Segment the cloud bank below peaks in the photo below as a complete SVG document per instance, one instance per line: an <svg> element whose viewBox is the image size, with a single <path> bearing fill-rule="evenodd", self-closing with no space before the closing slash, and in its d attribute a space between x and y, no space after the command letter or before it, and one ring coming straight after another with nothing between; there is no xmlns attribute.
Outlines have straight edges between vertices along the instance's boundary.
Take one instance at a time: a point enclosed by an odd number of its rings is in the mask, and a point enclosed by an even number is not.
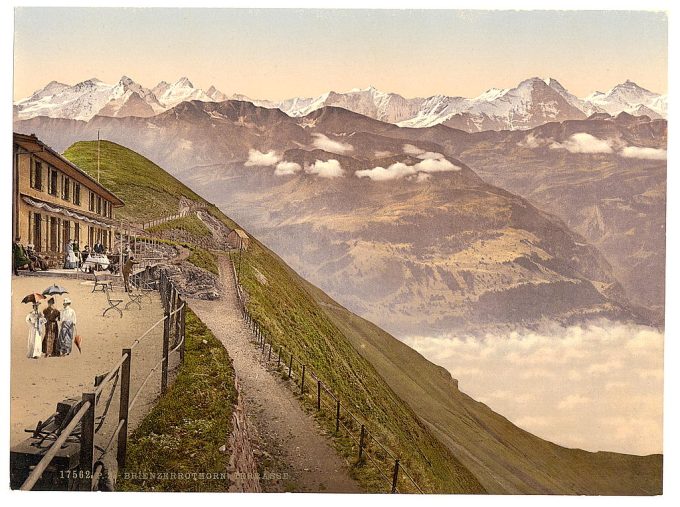
<svg viewBox="0 0 680 507"><path fill-rule="evenodd" d="M340 155L344 155L355 150L352 145L331 139L320 133L312 134L313 139L312 143L314 147L332 153Z"/></svg>
<svg viewBox="0 0 680 507"><path fill-rule="evenodd" d="M402 162L396 162L386 167L379 166L368 169L356 171L355 174L358 178L368 178L374 181L388 181L414 177L417 182L423 182L430 178L431 173L461 171L460 167L455 165L439 153L425 151L411 144L406 144L402 147L405 154L422 160L412 165L408 165Z"/></svg>
<svg viewBox="0 0 680 507"><path fill-rule="evenodd" d="M281 157L273 150L269 151L265 153L255 149L249 149L248 158L244 165L247 166L253 166L270 167L275 165L281 161Z"/></svg>
<svg viewBox="0 0 680 507"><path fill-rule="evenodd" d="M541 138L532 132L517 143L517 146L524 148L535 149L541 148L546 146L551 149L558 150L565 150L571 153L580 154L616 154L625 158L655 160L667 160L667 153L665 149L633 146L626 146L625 143L617 139L601 139L590 134L583 132L573 134L563 142L558 142L551 139Z"/></svg>
<svg viewBox="0 0 680 507"><path fill-rule="evenodd" d="M337 159L330 159L326 161L317 160L311 165L305 168L305 172L308 174L316 175L320 177L330 179L342 177L344 175L344 171Z"/></svg>

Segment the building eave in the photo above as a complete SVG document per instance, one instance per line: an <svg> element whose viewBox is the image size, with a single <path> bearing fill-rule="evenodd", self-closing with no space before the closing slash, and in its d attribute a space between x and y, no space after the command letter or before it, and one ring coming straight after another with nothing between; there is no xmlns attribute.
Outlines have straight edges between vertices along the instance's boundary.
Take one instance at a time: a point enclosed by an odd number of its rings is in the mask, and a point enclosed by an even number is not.
<svg viewBox="0 0 680 507"><path fill-rule="evenodd" d="M95 191L101 194L109 200L113 207L120 207L124 206L124 201L114 193L93 178L86 172L54 150L39 139L33 134L22 134L14 132L14 142L18 144L29 153L34 155L40 158L49 164L58 167L60 163L65 165L86 180L86 186ZM32 150L23 144L36 145L40 150Z"/></svg>

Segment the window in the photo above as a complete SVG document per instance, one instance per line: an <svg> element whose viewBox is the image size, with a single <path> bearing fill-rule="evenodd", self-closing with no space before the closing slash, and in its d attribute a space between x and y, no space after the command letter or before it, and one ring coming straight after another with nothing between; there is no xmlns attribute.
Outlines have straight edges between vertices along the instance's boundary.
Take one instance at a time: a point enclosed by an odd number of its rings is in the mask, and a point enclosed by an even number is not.
<svg viewBox="0 0 680 507"><path fill-rule="evenodd" d="M99 195L97 198L97 214L102 214L102 199Z"/></svg>
<svg viewBox="0 0 680 507"><path fill-rule="evenodd" d="M34 213L33 215L32 240L33 245L36 252L42 251L42 215Z"/></svg>
<svg viewBox="0 0 680 507"><path fill-rule="evenodd" d="M79 206L81 205L81 188L80 183L78 183L74 181L73 184L73 203Z"/></svg>
<svg viewBox="0 0 680 507"><path fill-rule="evenodd" d="M31 187L37 190L42 191L42 163L37 161L31 156L30 181Z"/></svg>
<svg viewBox="0 0 680 507"><path fill-rule="evenodd" d="M95 209L95 197L94 193L90 191L89 194L89 211L94 211Z"/></svg>
<svg viewBox="0 0 680 507"><path fill-rule="evenodd" d="M48 193L56 197L58 188L58 174L56 170L50 167L48 171Z"/></svg>
<svg viewBox="0 0 680 507"><path fill-rule="evenodd" d="M80 224L76 222L74 225L74 240L79 246L80 240Z"/></svg>
<svg viewBox="0 0 680 507"><path fill-rule="evenodd" d="M64 175L62 175L62 199L65 200L70 200L70 189L71 187L70 182L70 178Z"/></svg>
<svg viewBox="0 0 680 507"><path fill-rule="evenodd" d="M64 219L63 224L63 242L65 245L71 242L71 222Z"/></svg>
<svg viewBox="0 0 680 507"><path fill-rule="evenodd" d="M49 217L49 250L53 252L58 252L58 232L59 234L58 226L57 217Z"/></svg>

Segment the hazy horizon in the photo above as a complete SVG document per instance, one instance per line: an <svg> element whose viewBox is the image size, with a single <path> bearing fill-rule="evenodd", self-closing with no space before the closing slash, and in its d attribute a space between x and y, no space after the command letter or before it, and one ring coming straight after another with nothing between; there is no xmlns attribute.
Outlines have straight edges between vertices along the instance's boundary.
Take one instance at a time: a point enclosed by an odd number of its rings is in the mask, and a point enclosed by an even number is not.
<svg viewBox="0 0 680 507"><path fill-rule="evenodd" d="M441 94L474 98L490 88L511 88L527 77L553 77L578 97L606 90L628 79L657 93L667 93L667 17L665 13L636 11L502 11L234 9L78 8L23 7L15 9L14 101L26 97L54 79L71 85L93 77L114 84L123 74L150 88L162 80L172 82L185 75L196 87L206 89L212 84L228 95L238 93L254 98L276 100L372 86L410 98Z"/></svg>

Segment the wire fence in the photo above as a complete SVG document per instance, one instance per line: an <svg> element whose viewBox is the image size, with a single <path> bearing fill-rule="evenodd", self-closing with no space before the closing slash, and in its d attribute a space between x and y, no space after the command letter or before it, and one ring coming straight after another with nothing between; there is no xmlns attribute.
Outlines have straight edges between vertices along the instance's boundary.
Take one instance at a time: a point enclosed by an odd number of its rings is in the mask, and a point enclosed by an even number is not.
<svg viewBox="0 0 680 507"><path fill-rule="evenodd" d="M147 269L131 276L130 280L135 287L158 290L163 308L164 315L126 348L122 349L121 358L106 375L96 378L94 390L83 393L81 401L73 405L60 424L46 431L47 423L35 429L34 438L53 441L40 460L33 468L20 486L21 490L32 490L50 467L63 445L69 441L79 446L78 463L76 470L68 470L69 489L92 491L99 489L100 479L105 469L104 458L115 449L118 470L125 468L127 448L128 428L130 413L155 372L161 369L160 389L161 395L167 391L170 358L176 353L180 364L184 361L186 316L187 303L164 269L157 278ZM162 356L142 381L135 393L131 397L131 363L134 349L162 323L163 330ZM110 412L111 403L117 390L119 394L118 422L108 440L100 435L98 440L106 440L105 446L95 446L95 440Z"/></svg>
<svg viewBox="0 0 680 507"><path fill-rule="evenodd" d="M343 433L358 446L357 457L357 464L370 463L389 487L390 493L400 493L400 484L405 492L424 492L401 462L400 457L387 448L369 429L368 423L358 416L349 409L349 403L342 401L326 382L306 364L295 357L294 353L268 335L260 324L251 316L246 304L247 296L241 284L233 258L229 256L240 311L245 322L251 331L263 360L282 373L285 378L291 380L293 387L304 400L314 404L318 414L329 416L334 423L336 436Z"/></svg>

